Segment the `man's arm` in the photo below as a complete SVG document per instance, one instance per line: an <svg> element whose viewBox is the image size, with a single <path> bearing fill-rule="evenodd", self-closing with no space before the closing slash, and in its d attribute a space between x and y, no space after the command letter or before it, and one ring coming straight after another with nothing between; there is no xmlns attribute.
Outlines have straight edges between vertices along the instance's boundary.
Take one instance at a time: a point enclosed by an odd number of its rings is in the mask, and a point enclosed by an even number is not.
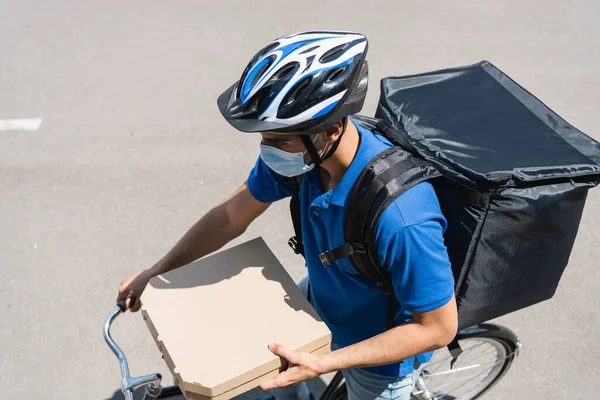
<svg viewBox="0 0 600 400"><path fill-rule="evenodd" d="M454 297L447 304L435 310L422 313L413 313L412 321L394 328L371 338L328 354L323 357L320 368L326 372L354 368L377 366L398 362L425 352L435 350L448 345L456 335L457 329L457 309Z"/></svg>
<svg viewBox="0 0 600 400"><path fill-rule="evenodd" d="M434 310L421 313L413 313L413 318L410 322L392 329L366 340L321 356L314 355L309 353L292 351L279 344L272 344L268 347L273 353L288 360L291 367L273 379L260 385L263 390L287 386L316 377L320 375L340 370L383 365L401 361L419 354L446 346L452 341L457 331L457 311L455 299L453 296L448 303Z"/></svg>
<svg viewBox="0 0 600 400"><path fill-rule="evenodd" d="M180 267L219 249L229 242L243 233L254 219L255 219L269 207L270 203L263 203L255 199L250 192L246 182L230 196L212 209L192 226L189 230L167 254L151 268L134 274L124 279L121 283L116 302L125 302L125 306L135 312L142 306L139 301L132 304L132 300L140 297L151 278Z"/></svg>
<svg viewBox="0 0 600 400"><path fill-rule="evenodd" d="M413 313L413 320L405 324L353 345L343 348L322 356L289 350L279 344L271 343L269 348L274 354L284 358L288 361L291 367L273 379L260 385L265 390L292 385L330 372L353 368L370 367L398 362L425 352L438 349L449 344L456 334L457 324L456 300L452 297L451 301L436 310L420 313Z"/></svg>
<svg viewBox="0 0 600 400"><path fill-rule="evenodd" d="M397 362L444 346L451 342L457 331L458 322L456 302L454 296L454 282L451 267L443 237L443 217L432 218L391 233L388 229L395 229L392 214L388 214L387 224L381 227L382 236L389 239L380 241L380 256L390 275L395 297L402 309L407 310L412 314L412 320L365 341L352 345L332 354L326 362L326 368L334 367L341 369L382 365Z"/></svg>
<svg viewBox="0 0 600 400"><path fill-rule="evenodd" d="M400 361L434 349L440 348L450 343L456 334L458 322L456 302L453 295L454 289L454 280L443 237L443 218L437 209L421 222L398 229L399 222L393 218L394 214L389 215L384 225L380 224L379 238L388 238L378 241L380 258L390 275L398 303L402 309L410 311L413 317L411 321L366 340L322 356L291 351L275 343L269 347L274 353L287 359L293 366L272 380L263 384L263 389L289 385L301 380L310 379L321 374L337 370L383 365Z"/></svg>
<svg viewBox="0 0 600 400"><path fill-rule="evenodd" d="M170 252L151 268L152 277L180 267L219 249L232 240L243 234L250 224L269 207L271 203L262 203L255 199L250 192L246 183L241 186L233 194L212 209L193 225L190 229L174 247Z"/></svg>

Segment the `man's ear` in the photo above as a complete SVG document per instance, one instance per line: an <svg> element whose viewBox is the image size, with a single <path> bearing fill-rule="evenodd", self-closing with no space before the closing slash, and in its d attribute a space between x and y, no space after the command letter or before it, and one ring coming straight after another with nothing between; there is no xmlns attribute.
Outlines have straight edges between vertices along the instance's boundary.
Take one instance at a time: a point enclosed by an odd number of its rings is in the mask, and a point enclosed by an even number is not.
<svg viewBox="0 0 600 400"><path fill-rule="evenodd" d="M336 122L331 126L327 129L325 131L328 141L333 141L337 140L342 133L343 131L343 121L341 120Z"/></svg>

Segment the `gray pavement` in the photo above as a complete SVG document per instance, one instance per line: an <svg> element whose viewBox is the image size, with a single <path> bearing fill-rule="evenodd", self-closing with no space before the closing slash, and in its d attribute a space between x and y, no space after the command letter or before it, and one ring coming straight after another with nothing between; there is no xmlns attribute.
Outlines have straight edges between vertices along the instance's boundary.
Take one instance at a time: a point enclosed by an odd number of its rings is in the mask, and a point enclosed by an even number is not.
<svg viewBox="0 0 600 400"><path fill-rule="evenodd" d="M363 114L373 115L378 95L378 80L385 76L407 74L490 60L577 127L600 140L600 58L599 1L553 1L350 1L150 1L0 0L0 118L43 118L38 131L0 131L0 382L2 399L111 399L119 385L118 364L100 335L103 320L113 306L119 282L125 275L149 266L164 254L195 220L244 181L258 153L258 136L238 134L223 121L216 107L216 97L237 78L251 55L266 42L288 32L315 29L357 30L370 38L371 88ZM596 398L600 369L600 268L600 192L599 188L590 195L572 257L556 296L550 301L499 320L521 336L525 348L507 376L486 398L497 399ZM130 359L133 375L157 371L169 375L139 314L118 319L114 335ZM304 273L302 262L287 249L286 240L291 233L286 204L276 204L235 243L262 235L297 281Z"/></svg>

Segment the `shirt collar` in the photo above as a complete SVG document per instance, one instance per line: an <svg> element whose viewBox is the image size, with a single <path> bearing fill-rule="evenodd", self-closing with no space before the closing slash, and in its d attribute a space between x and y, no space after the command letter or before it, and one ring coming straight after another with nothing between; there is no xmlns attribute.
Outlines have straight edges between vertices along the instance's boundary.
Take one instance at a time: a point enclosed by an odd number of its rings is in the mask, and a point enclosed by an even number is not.
<svg viewBox="0 0 600 400"><path fill-rule="evenodd" d="M346 201L352 188L358 177L369 162L374 157L386 147L382 142L377 139L373 133L357 124L349 117L349 121L353 123L357 129L360 139L358 149L354 158L338 184L331 192L330 203L341 207L345 206Z"/></svg>

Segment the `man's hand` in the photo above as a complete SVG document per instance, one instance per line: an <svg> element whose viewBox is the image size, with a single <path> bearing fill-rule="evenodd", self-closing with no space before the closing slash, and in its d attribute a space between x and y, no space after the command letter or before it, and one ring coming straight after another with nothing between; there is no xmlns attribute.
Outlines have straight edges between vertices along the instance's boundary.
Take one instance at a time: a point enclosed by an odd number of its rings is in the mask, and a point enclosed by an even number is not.
<svg viewBox="0 0 600 400"><path fill-rule="evenodd" d="M132 313L139 310L141 306L140 296L141 296L151 277L148 271L143 271L131 275L123 280L120 285L120 287L116 301L118 303L124 300L126 309L130 309L131 299L135 298L134 304L131 308Z"/></svg>
<svg viewBox="0 0 600 400"><path fill-rule="evenodd" d="M265 382L261 385L261 389L265 391L278 387L285 387L293 384L311 379L328 372L322 367L322 357L308 353L294 351L290 350L279 344L272 343L268 346L270 351L284 359L288 362L288 367L272 380Z"/></svg>

